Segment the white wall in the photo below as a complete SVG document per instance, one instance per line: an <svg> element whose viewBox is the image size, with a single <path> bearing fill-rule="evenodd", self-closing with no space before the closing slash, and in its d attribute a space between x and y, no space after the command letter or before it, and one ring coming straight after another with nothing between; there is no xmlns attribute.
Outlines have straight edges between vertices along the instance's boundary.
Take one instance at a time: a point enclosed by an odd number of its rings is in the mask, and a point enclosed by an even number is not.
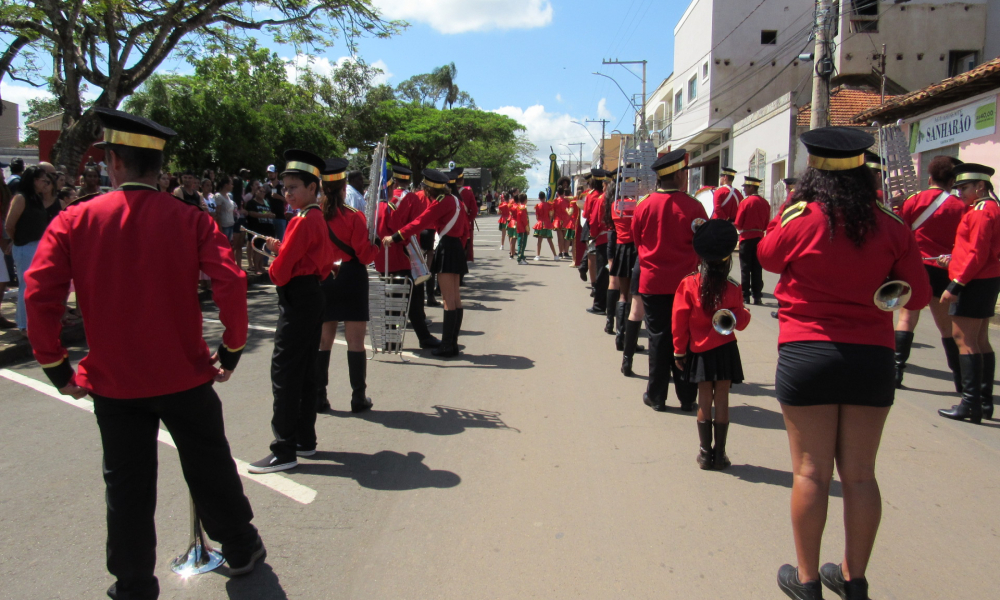
<svg viewBox="0 0 1000 600"><path fill-rule="evenodd" d="M985 46L985 61L991 60L1000 56L1000 35L996 34L1000 31L1000 0L987 0L987 10L986 31L994 35L987 35Z"/></svg>
<svg viewBox="0 0 1000 600"><path fill-rule="evenodd" d="M772 180L772 166L780 162L785 162L785 177L790 176L794 169L792 164L795 140L794 126L797 109L791 105L791 93L736 124L733 131L732 150L732 167L738 171L736 185L742 185L744 175L748 174L749 162L756 149L762 149L766 155L766 166L760 195L780 205L784 198L776 199L771 197L771 190L776 182Z"/></svg>

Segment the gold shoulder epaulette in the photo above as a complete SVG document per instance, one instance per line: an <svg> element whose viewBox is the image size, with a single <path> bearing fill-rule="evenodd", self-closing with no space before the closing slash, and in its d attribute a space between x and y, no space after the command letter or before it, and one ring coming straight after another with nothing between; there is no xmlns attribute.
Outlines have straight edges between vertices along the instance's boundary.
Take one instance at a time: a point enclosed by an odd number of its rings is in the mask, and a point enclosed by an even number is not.
<svg viewBox="0 0 1000 600"><path fill-rule="evenodd" d="M737 287L741 287L741 284L736 281L731 277L727 277L728 282Z"/></svg>
<svg viewBox="0 0 1000 600"><path fill-rule="evenodd" d="M985 206L987 201L983 200L976 204L975 209L976 210L983 210L984 206Z"/></svg>
<svg viewBox="0 0 1000 600"><path fill-rule="evenodd" d="M698 275L700 273L697 271L690 273L686 276L684 277L686 278Z"/></svg>
<svg viewBox="0 0 1000 600"><path fill-rule="evenodd" d="M806 201L801 201L789 207L782 213L781 220L781 225L783 226L795 218L801 216L808 204Z"/></svg>
<svg viewBox="0 0 1000 600"><path fill-rule="evenodd" d="M907 201L912 198L919 194L921 192L916 192L912 194L911 194L905 198L904 202Z"/></svg>
<svg viewBox="0 0 1000 600"><path fill-rule="evenodd" d="M637 204L642 202L644 200L650 196L650 194L646 194L637 200Z"/></svg>
<svg viewBox="0 0 1000 600"><path fill-rule="evenodd" d="M890 209L882 204L880 203L876 203L879 209L883 212L890 216L899 223L903 223L903 220Z"/></svg>
<svg viewBox="0 0 1000 600"><path fill-rule="evenodd" d="M353 212L359 212L358 209L348 205L345 205L345 209L346 208Z"/></svg>

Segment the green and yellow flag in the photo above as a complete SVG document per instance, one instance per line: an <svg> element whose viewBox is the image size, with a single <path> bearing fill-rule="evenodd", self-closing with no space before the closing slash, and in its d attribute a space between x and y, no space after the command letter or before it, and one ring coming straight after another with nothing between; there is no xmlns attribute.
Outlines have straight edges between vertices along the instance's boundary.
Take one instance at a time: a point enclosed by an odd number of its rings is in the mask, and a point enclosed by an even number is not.
<svg viewBox="0 0 1000 600"><path fill-rule="evenodd" d="M554 151L550 155L550 166L548 178L547 195L547 199L551 200L554 198L557 188L558 181L560 177L560 171L557 162L558 158Z"/></svg>

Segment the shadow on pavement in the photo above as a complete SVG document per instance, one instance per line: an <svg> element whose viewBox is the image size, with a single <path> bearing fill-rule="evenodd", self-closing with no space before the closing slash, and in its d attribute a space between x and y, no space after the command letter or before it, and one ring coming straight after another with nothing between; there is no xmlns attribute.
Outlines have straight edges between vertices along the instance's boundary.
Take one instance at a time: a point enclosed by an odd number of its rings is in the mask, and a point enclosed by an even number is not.
<svg viewBox="0 0 1000 600"><path fill-rule="evenodd" d="M435 413L424 413L412 411L385 411L373 410L358 414L345 411L330 410L323 413L336 417L358 419L382 425L387 428L404 430L431 435L457 435L471 428L503 429L520 433L520 431L506 425L500 418L501 413L440 406L434 406Z"/></svg>
<svg viewBox="0 0 1000 600"><path fill-rule="evenodd" d="M411 366L456 369L486 369L519 370L531 369L534 365L534 361L526 357L501 354L471 355L464 352L455 358L450 360L445 359L438 363L419 363L415 362L397 363L402 365ZM468 362L472 365L459 364L459 362ZM394 364L388 362L385 364Z"/></svg>
<svg viewBox="0 0 1000 600"><path fill-rule="evenodd" d="M912 374L919 375L931 378L947 381L953 381L953 374L949 369L948 371L933 369L910 363L908 363L906 367L906 374Z"/></svg>
<svg viewBox="0 0 1000 600"><path fill-rule="evenodd" d="M733 464L732 466L720 472L737 477L741 480L751 483L762 483L779 486L791 489L793 481L793 473L786 471L748 464L742 465ZM830 486L830 496L843 498L841 483L833 479Z"/></svg>
<svg viewBox="0 0 1000 600"><path fill-rule="evenodd" d="M301 474L340 477L354 479L360 486L374 490L397 491L430 488L451 488L460 484L461 478L453 472L441 470L433 470L424 464L424 455L416 452L410 452L405 455L391 451L381 451L371 455L362 453L319 451L314 456L299 461L296 472ZM332 461L339 464L332 464L315 461Z"/></svg>
<svg viewBox="0 0 1000 600"><path fill-rule="evenodd" d="M739 384L735 384L731 389L731 395L754 397L765 397L776 398L774 384L761 384L745 381Z"/></svg>
<svg viewBox="0 0 1000 600"><path fill-rule="evenodd" d="M744 405L730 407L730 422L744 426L767 429L784 430L785 428L783 417L781 413L758 407L744 404Z"/></svg>
<svg viewBox="0 0 1000 600"><path fill-rule="evenodd" d="M226 584L226 591L230 600L286 600L287 596L284 591L277 576L269 565L265 563L259 563L249 575L230 579Z"/></svg>

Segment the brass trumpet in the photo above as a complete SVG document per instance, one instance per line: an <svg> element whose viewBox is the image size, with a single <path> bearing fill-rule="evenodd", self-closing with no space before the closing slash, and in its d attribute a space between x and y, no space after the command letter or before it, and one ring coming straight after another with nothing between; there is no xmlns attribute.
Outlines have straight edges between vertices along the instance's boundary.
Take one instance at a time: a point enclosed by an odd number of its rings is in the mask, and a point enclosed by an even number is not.
<svg viewBox="0 0 1000 600"><path fill-rule="evenodd" d="M880 309L888 312L903 308L910 298L912 294L912 288L907 282L899 280L893 280L885 283L879 287L874 296L874 303Z"/></svg>
<svg viewBox="0 0 1000 600"><path fill-rule="evenodd" d="M736 319L734 314L728 309L720 309L713 315L712 322L713 328L719 333L723 335L732 335L736 327Z"/></svg>
<svg viewBox="0 0 1000 600"><path fill-rule="evenodd" d="M411 277L414 286L420 285L431 278L431 274L425 261L423 256L423 252L418 243L415 236L411 236L406 247L408 258L410 262L411 272Z"/></svg>
<svg viewBox="0 0 1000 600"><path fill-rule="evenodd" d="M248 229L244 226L241 226L241 230L249 235L250 237L249 243L251 248L258 253L269 258L273 259L277 258L277 254L271 252L267 249L266 244L267 236L258 233ZM255 244L256 239L262 240L262 245L258 248Z"/></svg>

